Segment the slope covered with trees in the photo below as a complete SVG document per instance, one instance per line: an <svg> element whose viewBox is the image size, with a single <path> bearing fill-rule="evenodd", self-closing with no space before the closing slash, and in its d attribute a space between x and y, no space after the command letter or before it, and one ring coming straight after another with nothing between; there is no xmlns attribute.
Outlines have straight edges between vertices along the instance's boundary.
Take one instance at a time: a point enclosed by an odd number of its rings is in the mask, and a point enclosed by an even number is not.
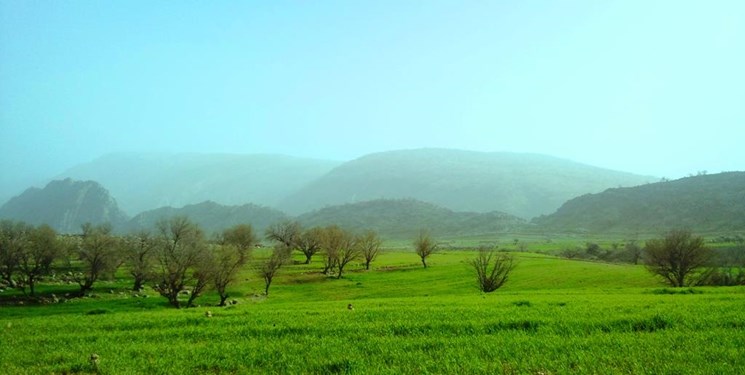
<svg viewBox="0 0 745 375"><path fill-rule="evenodd" d="M272 223L288 219L287 215L277 210L253 204L246 204L238 206L231 206L223 205L210 201L199 203L178 208L164 207L144 212L136 216L126 225L126 230L131 231L152 228L161 220L179 216L187 217L208 233L215 233L239 224L250 223L257 233L261 233Z"/></svg>
<svg viewBox="0 0 745 375"><path fill-rule="evenodd" d="M76 181L69 179L52 181L42 189L32 187L10 200L0 208L0 218L11 219L25 222L34 225L40 225L45 224L62 233L80 233L82 224L89 222L94 223L109 223L114 226L122 226L128 219L125 213L119 208L115 199L111 197L108 191L95 181Z"/></svg>
<svg viewBox="0 0 745 375"><path fill-rule="evenodd" d="M410 198L432 203L457 211L487 212L499 211L525 218L551 213L567 200L583 194L599 192L611 187L640 185L657 179L648 177L603 169L543 155L510 153L491 153L444 149L420 149L384 152L368 155L341 165L284 200L279 207L287 212L297 214L331 205L379 199L391 199Z"/></svg>
<svg viewBox="0 0 745 375"><path fill-rule="evenodd" d="M132 215L148 210L166 206L178 207L210 200L223 204L238 205L250 202L268 206L275 206L279 201L308 183L326 173L340 163L332 161L300 158L281 155L257 154L175 154L119 153L106 155L91 162L74 167L63 173L58 177L97 181L108 188L124 210Z"/></svg>
<svg viewBox="0 0 745 375"><path fill-rule="evenodd" d="M657 233L673 229L688 228L697 231L718 231L745 230L745 172L731 172L711 175L703 175L671 181L655 183L636 187L610 189L601 193L581 196L567 202L553 214L535 219L532 222L548 229L599 232L644 232Z"/></svg>
<svg viewBox="0 0 745 375"><path fill-rule="evenodd" d="M468 235L503 232L526 225L525 221L517 217L501 212L478 213L472 212L457 212L428 203L409 199L392 200L384 199L357 203L353 203L327 207L298 216L298 220L304 227L336 225L355 231L368 229L376 231L385 238L410 238L416 235L421 229L428 229L435 236L456 235Z"/></svg>

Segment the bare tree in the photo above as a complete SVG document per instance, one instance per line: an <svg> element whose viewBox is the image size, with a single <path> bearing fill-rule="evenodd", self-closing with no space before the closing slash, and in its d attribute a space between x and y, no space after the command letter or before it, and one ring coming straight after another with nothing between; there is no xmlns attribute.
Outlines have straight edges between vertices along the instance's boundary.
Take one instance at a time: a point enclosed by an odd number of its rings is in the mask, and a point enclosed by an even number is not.
<svg viewBox="0 0 745 375"><path fill-rule="evenodd" d="M439 247L437 243L431 238L430 234L427 231L421 230L417 238L414 242L415 253L420 257L424 268L428 268L426 261L427 258L438 251Z"/></svg>
<svg viewBox="0 0 745 375"><path fill-rule="evenodd" d="M52 263L59 257L61 249L57 240L55 231L47 225L43 225L28 232L28 242L19 243L20 246L18 254L18 275L15 281L16 287L20 288L25 294L25 286L29 287L31 296L35 296L35 285L39 278L50 273Z"/></svg>
<svg viewBox="0 0 745 375"><path fill-rule="evenodd" d="M251 251L256 243L257 239L252 226L249 224L239 224L224 230L219 237L219 241L220 243L234 246L240 257L241 262L245 263L250 255Z"/></svg>
<svg viewBox="0 0 745 375"><path fill-rule="evenodd" d="M12 288L15 284L14 276L18 269L20 260L21 252L25 250L29 243L29 237L34 228L28 224L6 220L0 221L0 279Z"/></svg>
<svg viewBox="0 0 745 375"><path fill-rule="evenodd" d="M305 264L310 264L313 255L317 254L321 250L323 237L323 228L315 227L304 231L299 235L296 241L296 248L306 256Z"/></svg>
<svg viewBox="0 0 745 375"><path fill-rule="evenodd" d="M113 273L121 263L118 252L118 241L112 234L112 227L107 224L97 226L87 223L82 226L83 232L81 242L76 255L83 265L83 272L74 274L74 278L80 286L80 296L84 295L87 291L91 290L93 285L98 279L107 274Z"/></svg>
<svg viewBox="0 0 745 375"><path fill-rule="evenodd" d="M337 279L341 278L346 265L361 256L361 249L357 243L357 238L352 234L346 231L342 230L342 237L340 243L339 241L340 246L335 253L336 253L335 265L338 271L337 275Z"/></svg>
<svg viewBox="0 0 745 375"><path fill-rule="evenodd" d="M509 275L514 268L513 257L506 253L497 253L494 249L490 250L485 248L480 248L477 256L468 263L475 269L477 276L477 285L481 291L488 293L496 290L502 286L507 280Z"/></svg>
<svg viewBox="0 0 745 375"><path fill-rule="evenodd" d="M224 306L226 301L229 297L227 290L228 285L232 283L240 270L246 263L250 257L251 250L256 240L252 227L249 225L238 225L224 231L221 235L217 245L213 248L212 259L214 270L212 273L213 283L216 290L220 298L219 306Z"/></svg>
<svg viewBox="0 0 745 375"><path fill-rule="evenodd" d="M261 264L259 268L259 273L265 282L265 295L268 296L270 286L274 278L277 274L279 270L285 263L287 259L287 250L280 247L284 246L279 244L273 251L270 257Z"/></svg>
<svg viewBox="0 0 745 375"><path fill-rule="evenodd" d="M265 233L268 240L278 242L284 245L284 250L288 250L291 252L295 247L296 242L302 231L298 222L289 220L273 224L267 228Z"/></svg>
<svg viewBox="0 0 745 375"><path fill-rule="evenodd" d="M167 298L170 304L179 309L181 304L178 298L180 293L188 286L199 286L199 283L206 279L206 275L195 268L206 260L208 254L203 233L197 225L185 217L174 217L168 220L163 220L158 223L158 247L156 252L158 265L157 274L158 283L154 287L163 297ZM191 302L197 297L190 297Z"/></svg>
<svg viewBox="0 0 745 375"><path fill-rule="evenodd" d="M655 239L647 241L644 253L644 263L649 271L664 278L672 287L679 287L693 285L698 282L697 271L707 265L712 257L712 251L705 246L703 237L693 236L689 230L673 230L661 239Z"/></svg>
<svg viewBox="0 0 745 375"><path fill-rule="evenodd" d="M357 244L360 248L361 254L365 261L365 269L369 271L371 262L375 260L380 253L382 241L376 232L371 230L366 232L358 237Z"/></svg>
<svg viewBox="0 0 745 375"><path fill-rule="evenodd" d="M124 239L123 248L126 262L130 269L130 273L134 279L133 290L137 291L141 289L145 283L153 278L155 257L156 248L158 244L151 234L145 230L138 233L128 236Z"/></svg>

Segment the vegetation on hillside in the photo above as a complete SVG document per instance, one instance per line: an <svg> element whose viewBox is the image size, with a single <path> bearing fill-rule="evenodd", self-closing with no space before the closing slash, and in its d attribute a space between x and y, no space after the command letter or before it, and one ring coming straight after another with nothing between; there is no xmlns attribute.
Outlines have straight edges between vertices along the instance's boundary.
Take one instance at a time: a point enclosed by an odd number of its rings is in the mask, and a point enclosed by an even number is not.
<svg viewBox="0 0 745 375"><path fill-rule="evenodd" d="M678 228L687 228L699 231L722 231L745 230L745 172L730 172L710 175L703 175L627 188L613 188L597 194L583 195L567 202L553 214L534 219L533 223L548 230L557 231L573 231L598 233L623 232L659 233Z"/></svg>
<svg viewBox="0 0 745 375"><path fill-rule="evenodd" d="M525 226L526 222L520 218L501 212L478 213L472 212L455 212L432 204L410 199L383 199L328 207L299 216L298 221L307 227L318 226L323 226L335 224L354 231L361 231L367 229L374 230L384 237L401 239L414 237L421 229L426 228L433 234L439 236L446 236L471 235L489 233L499 233L516 230Z"/></svg>

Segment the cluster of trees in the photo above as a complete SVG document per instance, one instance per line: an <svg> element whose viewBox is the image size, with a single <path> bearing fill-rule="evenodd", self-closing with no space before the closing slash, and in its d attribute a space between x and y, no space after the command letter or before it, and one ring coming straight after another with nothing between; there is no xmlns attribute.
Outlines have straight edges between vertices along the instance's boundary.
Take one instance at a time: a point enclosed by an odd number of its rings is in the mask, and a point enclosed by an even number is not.
<svg viewBox="0 0 745 375"><path fill-rule="evenodd" d="M345 267L353 261L360 260L364 262L365 269L369 270L371 263L377 258L381 251L382 240L376 232L368 230L360 234L356 234L338 226L334 225L304 229L296 221L284 221L273 225L267 228L266 237L276 243L274 250L278 258L282 254L290 255L293 251L300 251L305 257L305 264L310 264L313 258L317 253L323 255L324 262L322 272L327 275L334 275L338 278L342 277Z"/></svg>
<svg viewBox="0 0 745 375"><path fill-rule="evenodd" d="M143 231L125 236L114 236L110 225L83 225L81 236L60 236L47 225L36 227L20 222L0 221L0 278L5 286L16 288L33 298L36 294L36 285L40 279L48 277L56 280L77 283L80 288L78 293L81 297L91 291L97 281L113 277L114 273L123 266L133 279L132 290L140 291L147 283L174 307L193 306L197 298L210 288L219 295L219 305L225 305L229 296L227 290L238 274L248 264L258 239L250 225L237 225L223 231L208 239L200 227L184 216L159 221L153 231ZM348 264L361 259L367 270L380 253L382 241L377 233L370 231L354 234L337 226L319 227L304 229L296 222L286 221L270 226L266 232L266 238L275 243L271 256L255 265L255 269L265 283L265 292L268 296L270 285L282 266L288 263L294 250L305 255L305 263L309 264L315 254L322 254L324 259L323 273L341 278Z"/></svg>
<svg viewBox="0 0 745 375"><path fill-rule="evenodd" d="M112 277L120 267L125 266L134 280L132 290L141 290L146 282L152 282L154 288L175 307L181 307L180 295L188 293L187 306L193 305L195 299L210 285L220 297L220 305L224 305L228 297L226 289L248 260L256 238L250 225L237 225L220 233L209 242L200 228L183 216L158 222L155 232L141 232L122 237L113 235L110 225L83 225L81 236L59 236L47 225L35 227L20 222L0 221L0 271L4 285L16 288L33 297L36 293L35 287L40 278L49 277L60 281L75 282L79 285L78 295L82 296L89 292L97 281Z"/></svg>

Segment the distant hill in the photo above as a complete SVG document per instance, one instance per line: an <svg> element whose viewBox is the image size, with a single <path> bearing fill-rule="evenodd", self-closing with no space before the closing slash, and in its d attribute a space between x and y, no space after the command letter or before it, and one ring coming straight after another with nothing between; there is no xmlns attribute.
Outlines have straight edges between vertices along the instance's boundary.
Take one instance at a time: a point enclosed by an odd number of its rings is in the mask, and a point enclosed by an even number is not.
<svg viewBox="0 0 745 375"><path fill-rule="evenodd" d="M611 187L634 186L656 180L655 178L604 169L543 155L510 153L490 153L443 149L418 149L386 152L371 154L338 166L325 175L307 185L281 202L279 208L287 212L298 214L326 206L380 199L411 198L432 203L457 211L487 212L500 211L525 218L551 213L567 200L583 194L599 192Z"/></svg>
<svg viewBox="0 0 745 375"><path fill-rule="evenodd" d="M383 238L406 238L414 236L422 229L427 229L435 236L452 235L468 235L503 232L507 230L527 225L524 220L508 214L497 212L484 213L462 212L456 212L428 203L410 199L392 200L385 199L326 207L322 209L301 215L297 219L304 227L323 226L334 224L353 230L361 230L370 229L378 231Z"/></svg>
<svg viewBox="0 0 745 375"><path fill-rule="evenodd" d="M714 231L745 230L745 172L731 172L690 177L672 181L655 183L636 187L610 189L598 194L590 194L575 198L567 202L553 214L534 219L534 223L547 228L565 230L599 232L617 232L628 231L648 233L660 232L675 228L686 228L696 231Z"/></svg>
<svg viewBox="0 0 745 375"><path fill-rule="evenodd" d="M29 188L21 194L11 199L0 208L0 218L17 220L36 225L47 224L62 233L80 233L81 225L87 222L98 224L108 222L115 227L123 225L127 218L125 214L119 209L116 201L110 196L108 191L96 182L92 181L75 181L70 179L52 181L42 189L36 188Z"/></svg>
<svg viewBox="0 0 745 375"><path fill-rule="evenodd" d="M333 161L308 159L279 155L254 154L178 154L118 153L103 156L91 162L74 167L58 176L64 178L95 180L107 187L116 198L123 210L133 215L143 211L165 206L181 206L211 200L221 204L238 205L250 202L273 206L288 195L323 175L340 163Z"/></svg>
<svg viewBox="0 0 745 375"><path fill-rule="evenodd" d="M196 223L209 234L214 233L238 224L251 224L259 237L263 237L264 229L275 222L290 219L287 215L277 210L252 204L246 204L239 206L227 206L210 201L206 201L201 203L190 205L179 208L165 207L147 211L135 216L125 227L127 231L133 231L141 229L155 230L157 221L175 216L186 216Z"/></svg>

